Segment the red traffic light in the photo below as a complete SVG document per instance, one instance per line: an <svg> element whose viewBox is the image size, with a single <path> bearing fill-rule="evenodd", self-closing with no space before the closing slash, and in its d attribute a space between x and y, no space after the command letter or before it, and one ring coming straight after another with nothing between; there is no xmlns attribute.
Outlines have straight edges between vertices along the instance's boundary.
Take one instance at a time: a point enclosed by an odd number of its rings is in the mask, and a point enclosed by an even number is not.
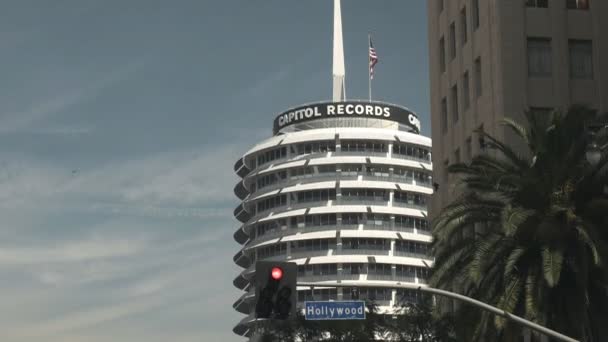
<svg viewBox="0 0 608 342"><path fill-rule="evenodd" d="M283 276L283 270L279 267L273 267L271 270L271 275L272 279L276 280L280 280Z"/></svg>

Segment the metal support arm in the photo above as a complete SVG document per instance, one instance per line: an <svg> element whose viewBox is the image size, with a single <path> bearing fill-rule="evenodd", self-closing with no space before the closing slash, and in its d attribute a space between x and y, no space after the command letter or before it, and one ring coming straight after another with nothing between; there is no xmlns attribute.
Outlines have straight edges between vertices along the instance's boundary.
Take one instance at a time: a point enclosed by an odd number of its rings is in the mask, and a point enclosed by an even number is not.
<svg viewBox="0 0 608 342"><path fill-rule="evenodd" d="M566 342L581 342L552 330L493 306L463 295L448 291L429 287L410 284L393 284L369 283L364 284L352 282L344 282L331 284L323 283L298 282L298 286L315 288L316 287L326 288L331 287L376 287L397 288L417 290L458 300L475 306L503 317L547 336Z"/></svg>

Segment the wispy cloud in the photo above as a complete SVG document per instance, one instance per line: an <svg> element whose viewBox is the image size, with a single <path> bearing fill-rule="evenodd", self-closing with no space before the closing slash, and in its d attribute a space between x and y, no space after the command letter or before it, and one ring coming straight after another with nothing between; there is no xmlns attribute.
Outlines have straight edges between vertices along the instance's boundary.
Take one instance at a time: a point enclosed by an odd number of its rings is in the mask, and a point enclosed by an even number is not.
<svg viewBox="0 0 608 342"><path fill-rule="evenodd" d="M62 112L74 105L93 98L109 87L113 86L130 78L145 66L144 60L138 60L130 63L105 73L100 73L97 79L89 80L82 80L79 84L75 84L67 88L49 89L50 94L54 92L52 96L39 99L32 99L29 101L29 108L16 112L4 112L0 113L0 133L10 133L33 130L34 132L44 130L47 128L32 127L33 124L52 115Z"/></svg>
<svg viewBox="0 0 608 342"><path fill-rule="evenodd" d="M236 149L230 145L200 152L185 151L162 153L124 162L112 162L93 169L70 169L63 165L44 163L35 160L17 159L0 161L0 207L11 208L53 200L46 205L51 208L60 199L86 211L106 211L126 214L204 217L217 214L217 203L234 200L232 188L236 181L236 176L230 170L236 155ZM204 203L214 203L213 207L205 207Z"/></svg>
<svg viewBox="0 0 608 342"><path fill-rule="evenodd" d="M27 247L0 247L0 267L45 263L80 262L106 258L121 257L132 255L138 252L143 246L141 241L127 240L110 240L99 238L95 238L87 241L67 242L61 246Z"/></svg>

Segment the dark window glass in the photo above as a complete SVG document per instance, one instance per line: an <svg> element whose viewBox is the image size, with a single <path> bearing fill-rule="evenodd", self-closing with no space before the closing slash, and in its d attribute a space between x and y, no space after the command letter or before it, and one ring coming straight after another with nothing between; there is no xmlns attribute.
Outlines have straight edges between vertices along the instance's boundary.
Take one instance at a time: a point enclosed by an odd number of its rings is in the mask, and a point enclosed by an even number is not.
<svg viewBox="0 0 608 342"><path fill-rule="evenodd" d="M461 44L463 45L467 42L468 38L468 29L467 20L466 7L465 7L461 9L460 16L460 20L461 26L460 24L461 32Z"/></svg>
<svg viewBox="0 0 608 342"><path fill-rule="evenodd" d="M458 90L457 85L453 85L451 89L451 97L450 102L451 100L451 106L453 122L455 124L459 119L459 113L458 94Z"/></svg>
<svg viewBox="0 0 608 342"><path fill-rule="evenodd" d="M589 40L569 40L569 55L570 77L573 79L593 79L593 55L592 42Z"/></svg>
<svg viewBox="0 0 608 342"><path fill-rule="evenodd" d="M442 36L439 42L439 56L440 70L441 72L445 72L446 70L446 61L445 44L445 40Z"/></svg>
<svg viewBox="0 0 608 342"><path fill-rule="evenodd" d="M548 0L526 0L526 6L529 7L544 8L548 8Z"/></svg>
<svg viewBox="0 0 608 342"><path fill-rule="evenodd" d="M481 60L479 56L475 61L474 64L475 88L475 92L477 97L481 96L482 94L482 69Z"/></svg>
<svg viewBox="0 0 608 342"><path fill-rule="evenodd" d="M569 9L588 10L589 8L589 0L566 0L566 7Z"/></svg>
<svg viewBox="0 0 608 342"><path fill-rule="evenodd" d="M472 3L472 12L473 10L472 16L474 30L478 28L480 24L479 15L479 0L473 0Z"/></svg>
<svg viewBox="0 0 608 342"><path fill-rule="evenodd" d="M463 76L463 92L462 97L463 95L463 100L464 108L467 109L470 107L470 86L469 75L468 71L466 71Z"/></svg>
<svg viewBox="0 0 608 342"><path fill-rule="evenodd" d="M441 129L442 133L446 133L448 129L448 117L447 102L446 98L443 98L441 102Z"/></svg>
<svg viewBox="0 0 608 342"><path fill-rule="evenodd" d="M527 43L528 75L534 77L550 77L552 74L553 64L552 66L551 38L528 38Z"/></svg>
<svg viewBox="0 0 608 342"><path fill-rule="evenodd" d="M456 31L455 24L454 22L450 25L449 32L449 36L450 42L449 40L450 46L449 45L450 50L449 52L450 54L450 58L453 59L456 57Z"/></svg>

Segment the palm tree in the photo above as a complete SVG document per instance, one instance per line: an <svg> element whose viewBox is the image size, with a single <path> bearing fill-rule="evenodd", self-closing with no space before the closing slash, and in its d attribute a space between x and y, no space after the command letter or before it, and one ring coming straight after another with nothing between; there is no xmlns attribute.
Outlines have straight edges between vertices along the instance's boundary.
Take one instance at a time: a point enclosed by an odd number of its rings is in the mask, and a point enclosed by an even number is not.
<svg viewBox="0 0 608 342"><path fill-rule="evenodd" d="M399 304L399 310L392 320L387 322L388 331L386 340L398 342L456 342L454 320L450 314L440 314L433 303L433 297L429 295L422 295L416 302L406 301Z"/></svg>
<svg viewBox="0 0 608 342"><path fill-rule="evenodd" d="M468 164L452 164L448 170L457 176L462 187L462 194L441 211L433 223L435 267L430 280L431 286L447 288L456 283L468 295L583 341L599 341L607 336L606 327L608 320L608 196L602 192L608 181L608 165L606 156L594 167L585 160L585 152L589 144L585 124L592 119L608 125L608 115L597 116L595 112L584 107L575 106L565 113L555 112L548 118L529 112L527 128L508 118L502 122L529 148L522 154L491 136L479 131L492 154L479 154ZM519 332L518 328L501 318L478 312L478 318L467 323L473 327L471 340L507 340ZM606 139L604 135L597 135L595 139Z"/></svg>

